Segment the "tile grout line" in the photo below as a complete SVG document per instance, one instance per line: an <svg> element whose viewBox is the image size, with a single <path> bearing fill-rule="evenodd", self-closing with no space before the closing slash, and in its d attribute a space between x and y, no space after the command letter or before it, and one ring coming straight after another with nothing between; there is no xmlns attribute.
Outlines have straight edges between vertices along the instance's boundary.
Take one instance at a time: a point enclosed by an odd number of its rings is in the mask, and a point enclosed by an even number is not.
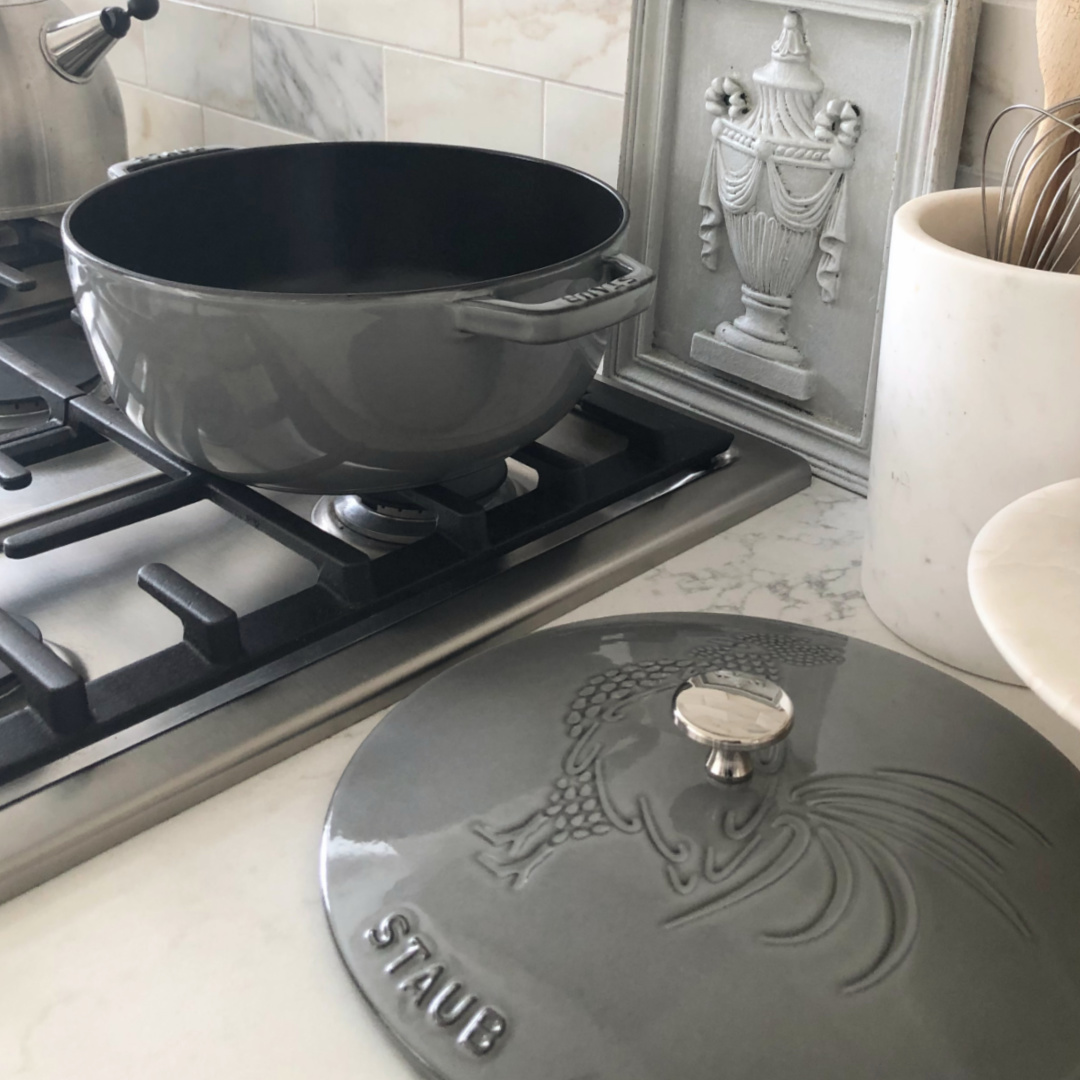
<svg viewBox="0 0 1080 1080"><path fill-rule="evenodd" d="M540 157L547 159L547 144L548 140L547 129L547 80L541 80L540 103L540 129L541 139L540 143L541 151Z"/></svg>
<svg viewBox="0 0 1080 1080"><path fill-rule="evenodd" d="M374 47L391 48L436 60L452 63L458 62L483 70L530 79L537 79L593 93L622 98L626 96L624 90L614 90L572 82L566 80L472 60L465 55L464 0L459 0L459 48L457 56L441 52L426 50L414 46L381 40L324 28L317 23L309 25L263 15L254 15L238 12L232 9L209 6L192 0L170 0L183 6L220 14L230 15L251 21L257 20L294 30L325 35L347 43L354 42ZM1003 0L984 0L989 4Z"/></svg>
<svg viewBox="0 0 1080 1080"><path fill-rule="evenodd" d="M190 106L196 108L203 108L203 102L195 101L162 91L146 85L134 83L129 80L117 78L120 84L130 89L161 97L170 102ZM220 109L216 111L226 111Z"/></svg>
<svg viewBox="0 0 1080 1080"><path fill-rule="evenodd" d="M169 103L182 105L198 110L202 116L203 136L205 140L205 124L207 110L232 119L283 134L311 138L304 133L300 133L260 120L238 114L229 110L184 98L125 79L117 79L118 83L129 90L144 93L154 97L160 98Z"/></svg>
<svg viewBox="0 0 1080 1080"><path fill-rule="evenodd" d="M380 46L380 61L382 77L382 92L383 132L382 141L389 141L390 133L389 90L385 47Z"/></svg>
<svg viewBox="0 0 1080 1080"><path fill-rule="evenodd" d="M213 106L205 105L202 107L205 121L208 112L212 112L231 120L261 128L274 133L286 135L310 141L321 141L306 133L297 132L275 125L241 116Z"/></svg>
<svg viewBox="0 0 1080 1080"><path fill-rule="evenodd" d="M570 82L544 75L506 68L502 68L472 60L449 57L444 54L436 54L393 43L377 43L373 41L369 44L381 44L383 48L428 60L454 65L460 65L475 70L534 82L547 83L611 99L625 100L625 92L599 88ZM363 39L351 38L347 40L361 41Z"/></svg>
<svg viewBox="0 0 1080 1080"><path fill-rule="evenodd" d="M536 83L540 97L538 114L540 155L546 159L551 152L550 109L550 87L561 86L606 100L625 104L625 95L616 91L577 84L557 78L477 62L466 58L466 0L456 0L459 32L458 56L454 57L406 46L356 37L350 34L326 30L318 25L321 9L314 0L311 9L316 23L311 25L226 10L184 0L170 0L170 5L204 12L207 17L222 16L242 19L247 25L241 29L249 48L249 80L252 91L251 112L243 111L231 103L211 105L201 98L201 87L195 87L197 96L193 99L158 90L149 85L150 72L148 64L146 84L123 80L131 89L158 95L166 101L193 106L199 109L198 123L205 143L210 118L207 111L284 136L304 137L309 133L265 119L259 109L258 79L256 69L254 22L257 18L266 25L268 34L274 26L284 33L303 35L307 33L333 41L347 50L351 41L367 49L378 49L377 63L381 74L381 117L383 121L382 140L391 139L392 89L388 84L389 49L422 62L443 61L452 67L521 80L524 88L527 83ZM153 97L146 101L152 108Z"/></svg>
<svg viewBox="0 0 1080 1080"><path fill-rule="evenodd" d="M248 40L252 97L253 119L258 120L260 113L259 108L255 61L254 20L248 18Z"/></svg>
<svg viewBox="0 0 1080 1080"><path fill-rule="evenodd" d="M257 116L247 116L224 107L182 97L130 79L117 77L117 81L128 88L158 96L174 103L207 109L244 121L287 133L306 136L305 132L292 132ZM507 75L518 75L523 79L541 84L542 104L542 121L546 123L547 86L565 86L572 90L578 90L621 102L625 100L624 96L613 92L596 90L541 77L524 75L507 71L470 65L474 69L494 74ZM387 49L395 47L379 47L381 61L384 111L384 122L389 118L385 108L387 102L385 57ZM415 54L397 48L396 51L427 58L427 54Z"/></svg>

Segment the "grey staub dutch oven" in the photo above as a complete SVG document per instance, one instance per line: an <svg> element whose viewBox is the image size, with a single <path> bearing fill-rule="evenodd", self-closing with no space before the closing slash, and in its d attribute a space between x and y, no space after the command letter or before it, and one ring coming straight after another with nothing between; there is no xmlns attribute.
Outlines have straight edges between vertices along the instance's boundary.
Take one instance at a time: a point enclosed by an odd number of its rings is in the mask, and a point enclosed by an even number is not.
<svg viewBox="0 0 1080 1080"><path fill-rule="evenodd" d="M363 996L423 1072L450 1080L1064 1080L1080 1077L1080 777L1069 762L1013 714L944 674L887 650L827 632L746 617L669 615L597 621L547 631L491 651L431 681L392 711L359 748L332 801L322 852L324 892L333 934Z"/></svg>
<svg viewBox="0 0 1080 1080"><path fill-rule="evenodd" d="M550 428L581 398L600 363L609 327L648 308L654 293L654 273L622 252L630 211L618 192L592 177L550 162L464 147L385 143L336 143L189 152L121 177L86 195L69 209L62 227L67 264L81 320L109 392L135 423L174 454L213 473L238 481L291 491L322 493L386 492L453 479L501 460Z"/></svg>

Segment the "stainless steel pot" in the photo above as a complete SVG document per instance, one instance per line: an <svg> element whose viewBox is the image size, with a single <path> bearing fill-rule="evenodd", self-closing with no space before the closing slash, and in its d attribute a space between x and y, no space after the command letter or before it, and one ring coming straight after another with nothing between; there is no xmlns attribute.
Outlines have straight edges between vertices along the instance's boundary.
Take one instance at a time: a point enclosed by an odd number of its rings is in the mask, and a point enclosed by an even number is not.
<svg viewBox="0 0 1080 1080"><path fill-rule="evenodd" d="M4 166L0 170L0 221L63 211L76 198L103 181L109 164L128 155L123 108L115 78L102 60L115 43L129 32L132 18L149 19L158 13L159 0L130 0L126 9L114 7L76 17L61 0L0 0L0 152Z"/></svg>
<svg viewBox="0 0 1080 1080"><path fill-rule="evenodd" d="M588 176L553 163L474 149L414 144L346 143L260 148L179 159L114 180L74 204L62 224L68 267L81 317L103 376L117 401L143 430L177 455L218 475L283 490L330 493L388 491L451 479L498 460L542 433L572 407L595 373L606 341L601 331L649 306L655 285L652 272L619 252L630 212L618 192Z"/></svg>

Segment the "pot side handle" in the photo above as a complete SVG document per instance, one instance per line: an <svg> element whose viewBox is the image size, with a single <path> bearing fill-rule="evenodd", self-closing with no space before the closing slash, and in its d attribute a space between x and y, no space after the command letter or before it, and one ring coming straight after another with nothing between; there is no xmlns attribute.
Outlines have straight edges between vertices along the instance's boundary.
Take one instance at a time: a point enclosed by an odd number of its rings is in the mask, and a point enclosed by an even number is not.
<svg viewBox="0 0 1080 1080"><path fill-rule="evenodd" d="M604 262L616 275L612 280L581 292L542 303L530 304L495 298L482 298L457 301L450 306L455 328L469 333L529 344L550 344L569 340L602 330L647 310L654 298L656 279L654 271L624 254L605 257Z"/></svg>
<svg viewBox="0 0 1080 1080"><path fill-rule="evenodd" d="M109 180L118 179L139 171L172 161L216 154L237 148L224 145L215 145L211 146L182 148L145 155L109 165L107 172Z"/></svg>

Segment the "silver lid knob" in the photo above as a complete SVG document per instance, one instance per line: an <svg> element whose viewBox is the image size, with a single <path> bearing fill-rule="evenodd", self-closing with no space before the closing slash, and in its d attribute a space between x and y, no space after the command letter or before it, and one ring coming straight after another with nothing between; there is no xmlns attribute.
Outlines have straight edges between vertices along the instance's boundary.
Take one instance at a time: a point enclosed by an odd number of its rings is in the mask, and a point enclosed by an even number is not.
<svg viewBox="0 0 1080 1080"><path fill-rule="evenodd" d="M781 687L770 681L751 674L729 670L716 670L692 677L678 689L674 701L674 722L692 740L712 748L706 767L710 775L719 780L732 783L748 780L753 771L751 753L778 743L790 733L794 712L792 701Z"/></svg>

